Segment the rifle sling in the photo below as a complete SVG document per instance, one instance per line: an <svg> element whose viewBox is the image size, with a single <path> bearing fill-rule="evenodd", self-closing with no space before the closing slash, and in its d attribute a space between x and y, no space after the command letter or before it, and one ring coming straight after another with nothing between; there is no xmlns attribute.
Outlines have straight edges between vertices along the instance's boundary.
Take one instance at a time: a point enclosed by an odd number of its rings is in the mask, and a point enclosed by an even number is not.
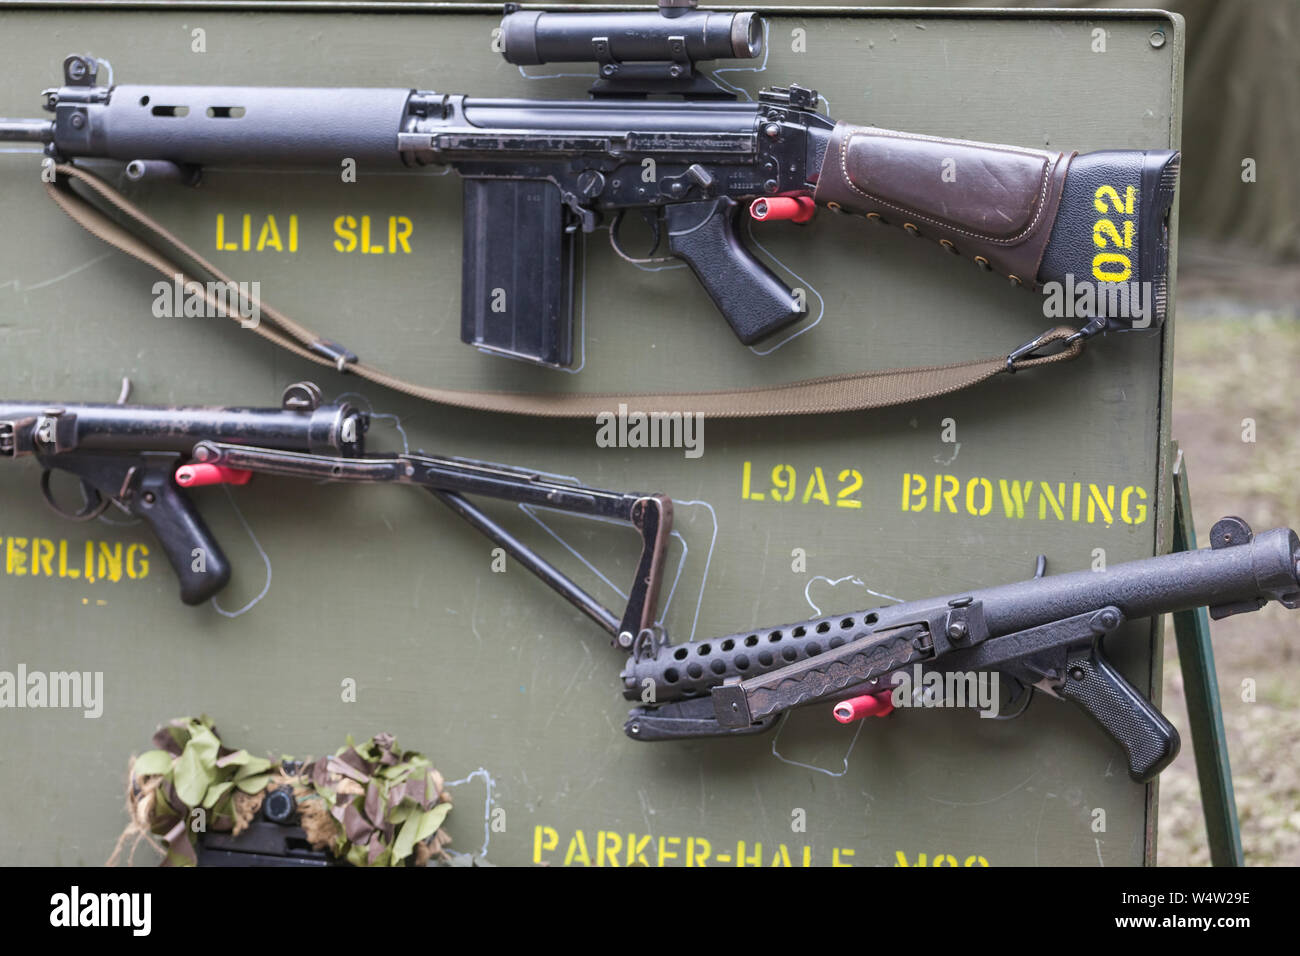
<svg viewBox="0 0 1300 956"><path fill-rule="evenodd" d="M717 418L749 418L858 411L909 403L952 393L1005 373L1075 359L1084 349L1079 339L1050 355L1022 358L1011 363L1006 354L953 364L841 374L775 385L715 391L630 393L524 393L440 388L415 384L360 361L271 306L259 302L260 321L252 328L257 334L301 358L431 402L482 411L556 418L592 418L623 403L641 412L698 412ZM214 311L238 322L243 320L178 263L185 260L212 281L232 285L233 280L97 175L70 163L55 164L56 180L45 183L48 194L75 222L109 245L150 266L171 281L179 276L185 291L200 294ZM84 185L112 212L139 231L130 231L72 187L73 180ZM1076 331L1063 325L1044 334L1038 342L1043 346L1066 339Z"/></svg>

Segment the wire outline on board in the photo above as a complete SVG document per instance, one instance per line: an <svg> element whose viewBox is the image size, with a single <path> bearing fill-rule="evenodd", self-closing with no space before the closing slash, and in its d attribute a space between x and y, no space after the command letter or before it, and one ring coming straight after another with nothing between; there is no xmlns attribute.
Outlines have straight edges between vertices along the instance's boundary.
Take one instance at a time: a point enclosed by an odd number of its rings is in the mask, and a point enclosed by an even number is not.
<svg viewBox="0 0 1300 956"><path fill-rule="evenodd" d="M486 858L490 841L491 823L491 813L493 805L493 798L496 781L486 768L480 767L465 777L458 780L445 782L443 788L448 789L468 783L477 778L483 779L486 792L484 814L484 840L480 851L478 855L480 859Z"/></svg>
<svg viewBox="0 0 1300 956"><path fill-rule="evenodd" d="M236 502L228 486L222 485L223 489L240 522L263 560L266 570L266 580L261 592L241 608L233 611L227 611L220 606L215 595L210 600L213 607L220 615L229 618L235 618L249 611L265 597L270 590L272 579L272 567L270 559Z"/></svg>
<svg viewBox="0 0 1300 956"><path fill-rule="evenodd" d="M616 585L587 558L536 514L538 510L554 510L541 506L520 503L518 507L621 598L626 600L627 594ZM713 527L701 579L688 640L694 638L718 533L717 513L709 502L701 500L674 500L674 507L698 505L707 509L711 517ZM662 624L667 615L689 556L689 546L685 537L675 528L670 535L682 544L682 554L678 562L672 584L659 610L659 617L655 623ZM588 519L622 526L626 523L618 519L598 516L582 516Z"/></svg>
<svg viewBox="0 0 1300 956"><path fill-rule="evenodd" d="M847 773L849 759L866 722L858 720L858 726L843 756L843 769L836 771L784 757L776 747L790 714L788 710L781 718L771 743L771 754L783 763L825 774L832 777L841 777ZM903 599L879 592L867 587L860 577L852 574L833 579L823 575L814 576L805 584L804 597L816 616L822 616L822 609L811 599L810 591L813 584L818 581L826 582L833 587L845 582L850 582L865 589L869 594L902 604Z"/></svg>

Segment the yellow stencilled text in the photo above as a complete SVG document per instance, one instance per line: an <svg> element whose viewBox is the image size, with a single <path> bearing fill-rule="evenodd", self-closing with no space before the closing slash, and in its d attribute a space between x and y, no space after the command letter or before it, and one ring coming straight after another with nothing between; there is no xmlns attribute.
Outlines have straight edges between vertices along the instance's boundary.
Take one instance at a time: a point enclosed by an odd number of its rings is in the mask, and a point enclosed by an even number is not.
<svg viewBox="0 0 1300 956"><path fill-rule="evenodd" d="M385 230L376 225L372 231L371 216L365 215L358 218L348 215L342 215L334 218L333 227L336 238L332 241L334 249L340 253L381 254L395 254L400 252L408 254L412 251L409 240L413 230L413 223L407 216L387 216L386 244L382 241Z"/></svg>
<svg viewBox="0 0 1300 956"><path fill-rule="evenodd" d="M255 228L252 214L233 217L229 227L224 214L218 213L216 217L216 229L215 244L216 250L254 252L272 251L296 253L299 247L299 223L297 215L289 215L283 234L274 214L261 217Z"/></svg>
<svg viewBox="0 0 1300 956"><path fill-rule="evenodd" d="M794 465L780 463L766 469L755 469L752 462L746 461L742 463L741 484L741 498L748 501L770 501L780 503L818 504L829 507L861 509L862 502L858 495L865 483L861 471L852 468L826 469L819 465L799 471Z"/></svg>
<svg viewBox="0 0 1300 956"><path fill-rule="evenodd" d="M84 581L88 583L103 581L113 583L146 578L150 570L149 547L141 543L89 541L80 544L67 541L36 537L0 536L0 559L5 574L13 577L52 578Z"/></svg>
<svg viewBox="0 0 1300 956"><path fill-rule="evenodd" d="M910 860L905 851L899 850L896 854L895 867L990 867L989 861L982 855L969 855L959 862L958 857L952 854L942 853L935 853L931 856L924 853L919 853L914 860Z"/></svg>
<svg viewBox="0 0 1300 956"><path fill-rule="evenodd" d="M1127 185L1123 199L1115 187L1101 184L1094 192L1094 209L1102 216L1094 222L1093 239L1095 247L1102 250L1094 255L1092 270L1094 278L1101 282L1119 282L1127 280L1132 275L1132 262L1129 253L1133 247L1136 226L1134 220L1137 189Z"/></svg>
<svg viewBox="0 0 1300 956"><path fill-rule="evenodd" d="M534 827L533 863L571 866L646 866L650 867L679 866L683 867L728 866L772 867L855 866L855 849L839 847L817 853L808 845L767 844L743 841L723 845L699 836L661 836L606 830L586 831L579 829L563 835L554 827L539 825Z"/></svg>
<svg viewBox="0 0 1300 956"><path fill-rule="evenodd" d="M905 473L902 477L901 511L915 513L925 512L1014 519L1034 518L1062 522L1141 525L1150 518L1149 493L1142 486L1074 481L1070 482L980 477L962 479L950 474Z"/></svg>
<svg viewBox="0 0 1300 956"><path fill-rule="evenodd" d="M237 252L277 252L298 253L300 246L300 222L296 213L280 219L274 215L232 214L217 213L215 221L215 247L218 251ZM410 254L412 250L411 239L414 229L413 220L407 216L393 215L385 217L343 215L333 218L331 226L331 245L336 252L368 255L391 254Z"/></svg>

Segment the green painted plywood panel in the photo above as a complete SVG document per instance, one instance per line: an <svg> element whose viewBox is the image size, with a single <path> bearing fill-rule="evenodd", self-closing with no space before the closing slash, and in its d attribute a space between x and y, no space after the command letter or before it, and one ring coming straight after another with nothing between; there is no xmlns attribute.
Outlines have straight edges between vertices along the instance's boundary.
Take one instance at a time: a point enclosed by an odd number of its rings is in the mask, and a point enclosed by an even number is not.
<svg viewBox="0 0 1300 956"><path fill-rule="evenodd" d="M34 466L0 470L0 600L6 609L0 669L103 671L103 716L44 710L0 710L0 772L49 784L40 805L0 792L0 858L12 863L102 863L123 824L121 775L161 720L207 711L228 739L255 752L314 754L385 729L429 755L453 781L455 848L510 863L627 859L629 843L654 864L762 858L880 865L940 855L1000 864L1138 864L1149 856L1150 795L1127 779L1120 754L1080 713L1044 699L1019 722L982 721L969 711L917 710L844 728L822 707L793 714L773 737L642 746L622 735L621 658L597 628L517 567L494 574L489 545L424 494L271 480L194 495L236 567L232 584L211 607L185 608L147 530L117 518L70 526L39 508ZM598 448L594 422L533 422L428 406L292 359L226 320L154 317L153 274L83 234L44 197L33 152L0 154L0 393L24 399L111 400L129 375L137 402L274 405L285 383L307 378L375 409L372 450L410 448L522 464L618 490L663 491L678 502L663 622L678 641L1024 578L1041 552L1054 572L1151 555L1164 536L1165 335L1140 332L1097 343L1072 366L1005 378L962 395L893 410L816 419L705 423L702 457L674 449ZM639 269L615 257L600 230L582 244L581 368L559 373L479 354L459 343L460 184L455 176L366 174L346 185L335 174L211 171L196 191L161 185L133 190L132 198L278 307L402 376L451 387L594 392L739 387L864 369L947 362L1009 349L1047 327L1040 301L900 232L822 213L809 226L755 225L752 238L814 305L806 330L773 348L742 348L684 268ZM767 61L722 75L748 92L793 81L819 89L839 119L947 136L1082 150L1176 145L1182 24L1160 13L1071 16L806 11L771 15ZM489 49L496 16L483 12L296 12L191 8L163 11L0 8L0 116L33 115L70 51L106 56L118 82L402 86L499 96L580 97L590 80L507 66ZM613 605L633 572L635 535L600 523L495 505L492 512ZM411 254L338 252L338 216L410 219ZM297 251L216 250L218 215L228 242L249 215L252 242L271 215L284 234L296 216ZM1114 656L1139 687L1149 688L1153 633L1145 622L1127 628ZM87 543L123 557L118 581L81 576ZM829 504L804 494L821 475ZM504 831L485 825L487 803L504 819ZM206 53L191 52L193 30L204 30ZM1092 830L1095 808L1107 810L1106 832ZM806 811L807 831L791 830L794 811Z"/></svg>

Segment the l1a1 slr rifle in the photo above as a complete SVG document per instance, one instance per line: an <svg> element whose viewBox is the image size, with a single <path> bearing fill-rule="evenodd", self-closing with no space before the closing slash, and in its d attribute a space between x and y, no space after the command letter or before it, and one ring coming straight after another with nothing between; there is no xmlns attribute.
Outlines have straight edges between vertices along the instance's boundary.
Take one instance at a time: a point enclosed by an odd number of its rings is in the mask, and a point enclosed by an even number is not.
<svg viewBox="0 0 1300 956"><path fill-rule="evenodd" d="M1167 311L1168 221L1178 177L1179 153L1160 149L1115 149L1083 154L923 135L840 122L819 111L819 94L795 82L763 89L751 103L701 69L701 62L760 56L764 31L759 14L706 12L688 3L661 0L660 11L547 12L506 8L500 35L504 58L515 65L591 62L599 74L587 100L507 99L430 90L133 84L101 85L101 60L79 53L64 60L62 85L43 92L52 119L0 120L0 140L39 143L57 164L105 158L123 163L126 177L194 183L204 167L310 167L335 170L351 159L363 171L450 165L464 182L461 338L480 349L559 368L572 365L576 238L607 222L614 251L634 263L672 257L688 265L742 343L758 343L806 317L804 301L745 247L740 226L744 219L807 221L818 207L899 226L1027 289L1094 286L1093 307L1079 299L1084 322L1073 341L1110 329L1159 326ZM644 217L655 244L644 256L628 252L621 227L629 211ZM354 352L322 342L311 346L341 366L357 360ZM1009 353L1020 360L1044 348L1040 337ZM1137 290L1145 315L1135 315L1129 290ZM101 181L95 190L101 199L113 191Z"/></svg>

